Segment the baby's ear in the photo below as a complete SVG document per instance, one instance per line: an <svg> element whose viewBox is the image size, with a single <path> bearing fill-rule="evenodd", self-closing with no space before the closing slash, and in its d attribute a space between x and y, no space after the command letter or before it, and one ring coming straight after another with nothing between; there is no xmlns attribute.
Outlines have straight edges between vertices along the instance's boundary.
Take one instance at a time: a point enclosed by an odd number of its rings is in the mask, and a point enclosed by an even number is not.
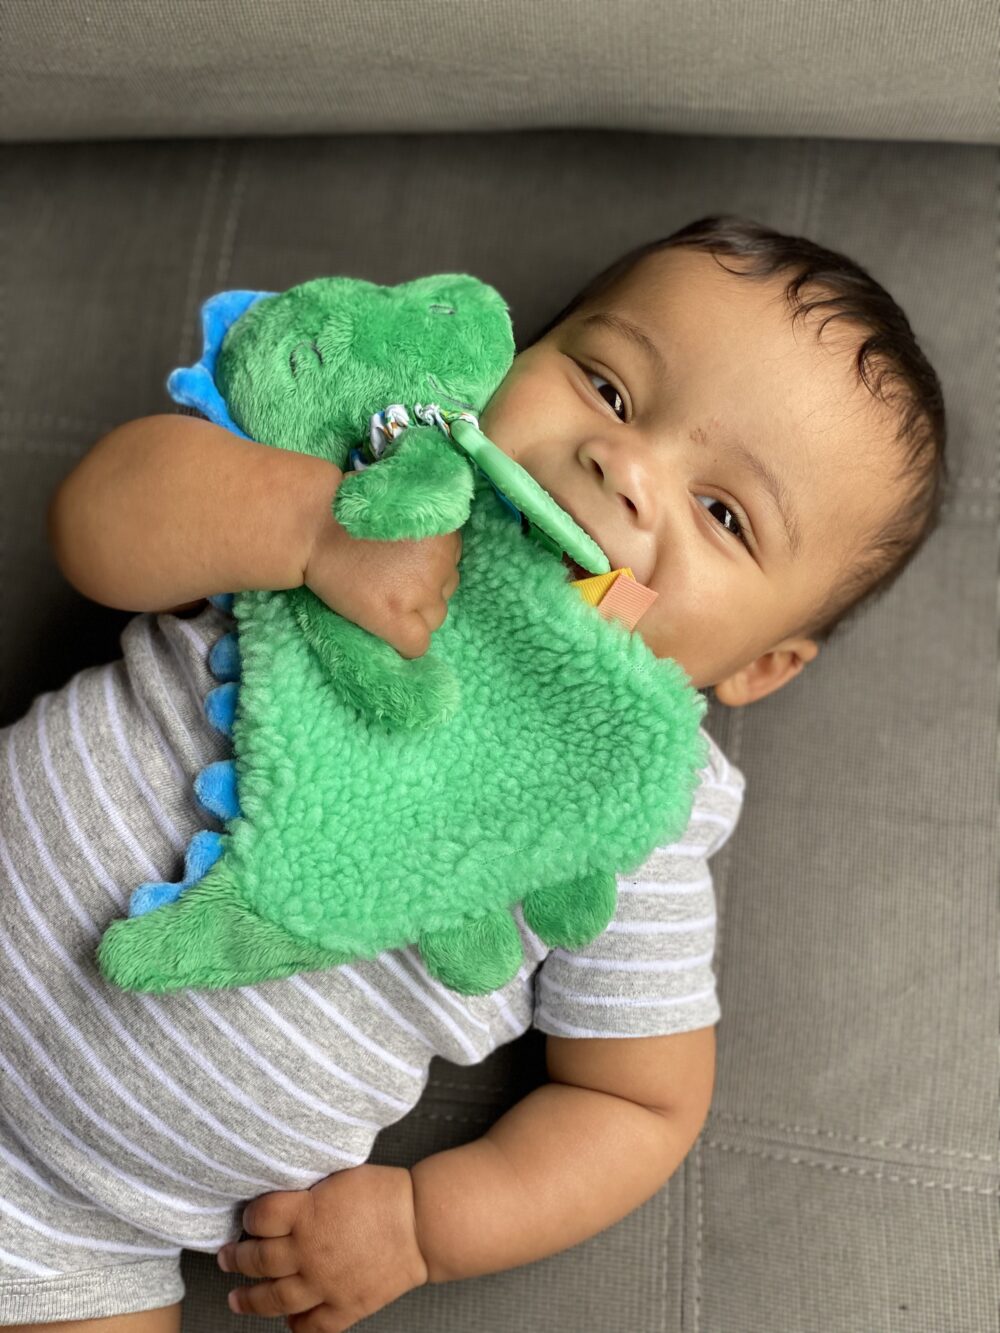
<svg viewBox="0 0 1000 1333"><path fill-rule="evenodd" d="M397 438L393 451L360 472L348 472L339 486L333 504L333 516L353 538L373 540L415 540L454 532L468 521L474 488L472 467L435 426L418 426L404 429Z"/></svg>
<svg viewBox="0 0 1000 1333"><path fill-rule="evenodd" d="M760 657L713 687L715 699L729 707L742 707L776 692L801 672L805 665L816 657L820 647L812 640L796 639L788 641Z"/></svg>

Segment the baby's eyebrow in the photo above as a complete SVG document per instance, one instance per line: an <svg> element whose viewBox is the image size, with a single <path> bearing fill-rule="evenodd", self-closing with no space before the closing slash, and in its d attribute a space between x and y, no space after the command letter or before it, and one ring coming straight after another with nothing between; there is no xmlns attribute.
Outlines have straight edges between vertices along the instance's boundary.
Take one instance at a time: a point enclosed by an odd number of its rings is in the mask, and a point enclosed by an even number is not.
<svg viewBox="0 0 1000 1333"><path fill-rule="evenodd" d="M786 545L792 558L797 558L801 552L802 543L801 526L785 484L764 461L739 440L727 439L725 445L757 479L782 521ZM597 311L581 319L581 327L597 326L611 330L627 338L643 351L655 370L666 377L666 365L659 347L645 331L624 316L608 311ZM702 440L706 440L705 432L700 429L697 434Z"/></svg>
<svg viewBox="0 0 1000 1333"><path fill-rule="evenodd" d="M792 557L797 558L801 551L802 542L801 527L798 516L793 507L787 487L780 477L757 455L739 440L730 437L721 442L757 479L782 521L786 545ZM708 443L706 432L699 427L693 434L704 443Z"/></svg>
<svg viewBox="0 0 1000 1333"><path fill-rule="evenodd" d="M650 361L654 369L662 375L666 375L666 366L662 353L657 345L646 332L623 316L610 312L599 311L586 316L581 322L582 327L595 326L607 328L626 337L640 348Z"/></svg>

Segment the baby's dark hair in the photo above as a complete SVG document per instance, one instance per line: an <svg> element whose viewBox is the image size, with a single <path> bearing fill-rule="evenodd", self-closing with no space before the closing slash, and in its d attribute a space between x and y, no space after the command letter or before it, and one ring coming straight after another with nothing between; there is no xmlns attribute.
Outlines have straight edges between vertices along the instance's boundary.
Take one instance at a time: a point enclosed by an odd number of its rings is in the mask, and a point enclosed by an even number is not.
<svg viewBox="0 0 1000 1333"><path fill-rule="evenodd" d="M821 305L834 308L821 322L818 335L829 321L842 318L861 326L866 335L855 356L858 375L873 396L899 411L896 441L903 451L896 479L904 488L899 507L856 560L842 572L807 625L796 633L823 643L891 587L939 523L945 488L949 479L945 455L946 423L942 389L937 375L917 343L907 317L886 290L853 260L801 237L787 235L736 215L704 216L664 238L633 249L592 278L531 340L537 341L583 305L607 291L647 255L662 249L685 246L708 252L725 271L755 278L790 272L785 294L794 321ZM818 291L817 299L804 300L800 293L808 284ZM734 257L742 261L740 268L728 268L719 255Z"/></svg>

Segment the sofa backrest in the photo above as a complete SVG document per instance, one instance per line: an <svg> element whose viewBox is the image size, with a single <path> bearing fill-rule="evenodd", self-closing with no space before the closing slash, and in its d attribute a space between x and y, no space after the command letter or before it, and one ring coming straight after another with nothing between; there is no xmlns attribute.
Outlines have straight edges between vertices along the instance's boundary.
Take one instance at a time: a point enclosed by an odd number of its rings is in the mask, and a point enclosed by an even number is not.
<svg viewBox="0 0 1000 1333"><path fill-rule="evenodd" d="M82 6L75 0L9 0L0 60L4 107L1 133L6 140L106 139L579 128L744 136L784 136L1000 143L1000 98L997 86L1000 10L995 0L868 0L770 0L749 4L678 0L530 0L432 0L404 5L397 0L253 0L216 6L200 0L95 0Z"/></svg>

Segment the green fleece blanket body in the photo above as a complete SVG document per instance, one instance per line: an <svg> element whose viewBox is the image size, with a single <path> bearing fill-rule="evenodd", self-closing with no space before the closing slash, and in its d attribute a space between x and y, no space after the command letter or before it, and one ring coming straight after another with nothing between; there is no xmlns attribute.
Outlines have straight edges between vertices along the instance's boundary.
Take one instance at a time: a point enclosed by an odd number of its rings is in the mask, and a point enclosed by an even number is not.
<svg viewBox="0 0 1000 1333"><path fill-rule="evenodd" d="M464 530L459 584L427 655L410 661L325 606L307 589L239 592L232 603L239 637L240 677L232 734L240 812L227 822L222 855L173 902L110 926L99 947L104 976L120 986L149 991L241 985L336 965L416 943L429 970L458 992L480 994L509 982L524 959L512 907L520 902L526 922L550 947L579 948L606 927L615 909L615 876L638 867L654 847L679 838L689 820L698 773L709 757L699 725L707 705L677 661L656 658L643 640L583 602L561 560L523 535L495 491L436 427L404 430L390 456L342 482L334 509L356 536ZM381 382L362 387L354 410L332 428L285 430L283 438L342 462L360 435L358 420L392 402L415 402L440 361L408 368L397 354L390 395ZM500 326L485 346L493 362L481 388L462 382L477 412L509 366L512 340ZM253 424L234 392L226 397L235 421ZM342 284L357 280L323 279L333 310ZM283 386L280 411L291 420L296 405ZM272 384L267 420L278 421ZM264 378L251 375L258 404Z"/></svg>

